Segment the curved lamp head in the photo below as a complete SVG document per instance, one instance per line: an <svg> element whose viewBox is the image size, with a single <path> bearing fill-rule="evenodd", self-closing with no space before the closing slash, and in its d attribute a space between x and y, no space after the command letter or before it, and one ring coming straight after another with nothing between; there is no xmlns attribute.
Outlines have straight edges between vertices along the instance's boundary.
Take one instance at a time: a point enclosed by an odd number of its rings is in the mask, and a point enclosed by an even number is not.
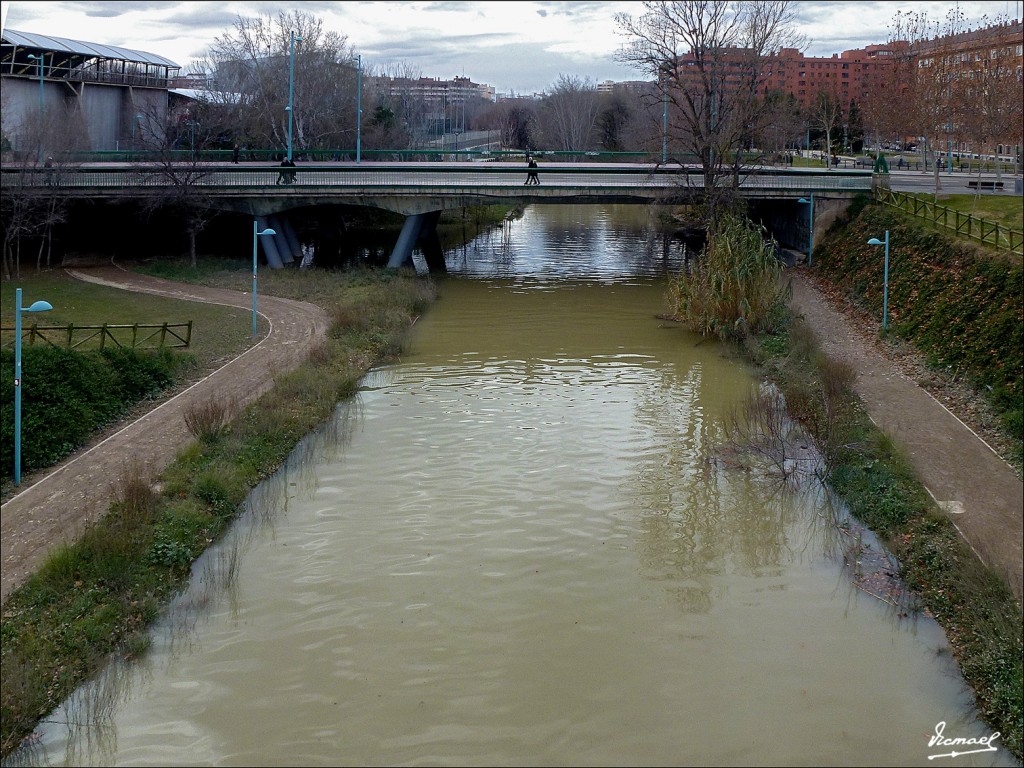
<svg viewBox="0 0 1024 768"><path fill-rule="evenodd" d="M809 199L808 201L806 198L800 197L797 202L802 203L809 203Z"/></svg>
<svg viewBox="0 0 1024 768"><path fill-rule="evenodd" d="M268 228L264 230L256 233L258 236L267 235L276 235L276 229Z"/></svg>
<svg viewBox="0 0 1024 768"><path fill-rule="evenodd" d="M52 305L48 302L44 300L35 301L30 307L24 309L23 311L32 312L36 312L49 311L53 309Z"/></svg>
<svg viewBox="0 0 1024 768"><path fill-rule="evenodd" d="M872 238L867 241L867 244L874 245L884 245L884 243L876 238Z"/></svg>

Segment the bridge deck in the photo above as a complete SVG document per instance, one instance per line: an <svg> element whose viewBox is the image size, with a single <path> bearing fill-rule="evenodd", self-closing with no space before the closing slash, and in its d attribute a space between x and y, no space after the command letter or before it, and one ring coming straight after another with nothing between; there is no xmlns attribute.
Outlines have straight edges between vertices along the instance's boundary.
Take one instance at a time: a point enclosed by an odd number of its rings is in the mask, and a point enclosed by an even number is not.
<svg viewBox="0 0 1024 768"><path fill-rule="evenodd" d="M284 170L278 165L217 163L86 164L50 169L3 167L1 177L3 190L59 187L62 194L73 197L115 198L163 195L173 188L180 195L197 194L207 199L211 205L255 213L266 213L295 207L330 202L379 207L408 214L481 203L522 202L620 202L639 203L703 195L704 179L698 168L674 165L545 163L537 169L540 185L525 186L527 169L520 163L465 162L367 163L339 162L307 164ZM795 199L812 192L824 196L849 197L871 189L872 173L864 170L765 168L754 168L740 178L739 194L749 197ZM290 182L281 172L294 176Z"/></svg>

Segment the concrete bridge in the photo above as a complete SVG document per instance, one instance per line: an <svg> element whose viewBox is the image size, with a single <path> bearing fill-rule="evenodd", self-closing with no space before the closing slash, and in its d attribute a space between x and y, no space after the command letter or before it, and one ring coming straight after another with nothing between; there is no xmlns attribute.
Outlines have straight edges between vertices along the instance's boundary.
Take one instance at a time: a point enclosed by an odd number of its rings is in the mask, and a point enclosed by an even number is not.
<svg viewBox="0 0 1024 768"><path fill-rule="evenodd" d="M109 199L171 196L253 216L261 227L272 226L279 234L262 240L269 265L278 268L299 255L298 241L286 215L289 210L330 203L381 208L407 216L388 263L394 268L410 262L414 244L435 237L434 227L442 210L476 205L546 203L683 203L704 197L704 180L699 168L670 165L598 163L543 163L537 170L540 184L526 186L526 167L520 163L317 163L286 169L272 164L179 163L89 164L53 169L2 168L3 194L59 188L61 196ZM739 194L753 201L796 201L814 192L817 201L846 200L872 189L872 175L869 170L803 169L765 167L753 169L741 178ZM807 217L806 206L797 205L792 216Z"/></svg>

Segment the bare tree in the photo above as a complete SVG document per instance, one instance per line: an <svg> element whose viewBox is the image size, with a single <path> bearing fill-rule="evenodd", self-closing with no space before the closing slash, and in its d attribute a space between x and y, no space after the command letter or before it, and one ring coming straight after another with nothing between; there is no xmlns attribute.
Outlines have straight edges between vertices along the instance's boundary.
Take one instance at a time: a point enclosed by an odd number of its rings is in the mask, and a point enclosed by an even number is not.
<svg viewBox="0 0 1024 768"><path fill-rule="evenodd" d="M211 140L210 122L202 120L203 106L200 102L188 111L161 115L155 108L144 114L146 129L141 133L140 142L148 150L146 161L135 164L141 185L151 184L150 193L142 197L143 210L149 215L159 210L173 210L183 217L189 241L190 265L195 267L197 263L196 238L216 214L212 197L207 193L206 184L212 169L201 160L201 151Z"/></svg>
<svg viewBox="0 0 1024 768"><path fill-rule="evenodd" d="M998 156L998 145L1011 140L1019 145L1021 137L1023 95L1018 60L1011 49L998 45L986 47L984 51L976 51L973 55L961 52L949 76L953 95L957 102L970 106L958 115L958 123L964 134L983 157L990 154L994 159L997 177L1001 178L1002 166ZM1006 17L1001 15L992 20L982 16L981 27L991 27L1007 23Z"/></svg>
<svg viewBox="0 0 1024 768"><path fill-rule="evenodd" d="M344 35L324 29L322 20L306 11L294 10L274 17L265 14L255 18L237 17L233 29L216 38L206 57L196 64L207 74L212 99L231 103L236 116L238 136L247 143L280 148L287 147L289 86L292 85L292 119L293 147L306 148L337 147L355 143L357 65L354 54ZM294 36L294 79L290 74Z"/></svg>
<svg viewBox="0 0 1024 768"><path fill-rule="evenodd" d="M833 131L839 126L842 115L842 104L837 94L832 90L823 89L818 92L810 111L810 117L813 125L821 129L825 133L826 164L833 153L832 143L833 139Z"/></svg>
<svg viewBox="0 0 1024 768"><path fill-rule="evenodd" d="M508 99L497 103L482 113L479 119L479 125L482 129L495 130L499 132L502 147L527 150L536 147L538 133L537 126L538 120L536 110L532 100L524 99Z"/></svg>
<svg viewBox="0 0 1024 768"><path fill-rule="evenodd" d="M550 92L543 100L541 112L543 116L543 133L552 146L564 151L575 152L582 152L591 148L591 143L599 111L599 98L595 83L591 80L562 74Z"/></svg>
<svg viewBox="0 0 1024 768"><path fill-rule="evenodd" d="M638 19L628 14L617 14L616 21L627 42L616 58L654 77L670 105L673 139L698 159L702 170L708 217L715 222L718 207L729 204L739 184L741 171L746 171L741 151L750 145L768 113L758 93L763 87L769 60L783 47L801 47L804 39L795 32L796 6L788 0L747 0L724 2L713 0L645 0L645 12Z"/></svg>
<svg viewBox="0 0 1024 768"><path fill-rule="evenodd" d="M51 264L53 235L55 229L67 219L68 198L63 191L66 177L74 168L67 160L75 151L83 148L85 132L82 128L80 113L64 113L60 119L34 112L24 117L18 125L5 127L5 135L9 129L21 150L3 152L4 183L0 203L0 222L3 228L2 273L7 280L20 274L22 244L27 240L36 244L36 271Z"/></svg>

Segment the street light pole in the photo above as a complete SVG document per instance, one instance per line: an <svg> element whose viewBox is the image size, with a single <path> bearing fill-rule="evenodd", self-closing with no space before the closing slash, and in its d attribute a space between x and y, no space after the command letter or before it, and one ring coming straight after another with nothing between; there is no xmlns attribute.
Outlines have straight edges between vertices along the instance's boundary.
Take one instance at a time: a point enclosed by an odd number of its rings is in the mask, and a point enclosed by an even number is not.
<svg viewBox="0 0 1024 768"><path fill-rule="evenodd" d="M357 54L357 125L356 148L356 162L361 163L361 71L361 54Z"/></svg>
<svg viewBox="0 0 1024 768"><path fill-rule="evenodd" d="M22 372L22 326L21 315L22 311L35 312L49 311L53 309L52 305L45 301L37 301L27 308L22 307L22 289L17 287L16 292L15 319L15 370L14 387L15 391L14 414L14 486L20 485L21 467L21 394Z"/></svg>
<svg viewBox="0 0 1024 768"><path fill-rule="evenodd" d="M40 137L39 160L42 165L44 152L41 139L44 126L44 90L43 67L44 59L43 54L27 54L28 59L37 61L39 84L39 131Z"/></svg>
<svg viewBox="0 0 1024 768"><path fill-rule="evenodd" d="M667 144L668 110L668 101L667 84L665 84L663 91L663 136L662 159L663 164L667 164Z"/></svg>
<svg viewBox="0 0 1024 768"><path fill-rule="evenodd" d="M814 213L813 190L810 194L810 200L801 197L797 202L808 204L810 205L809 214L809 232L808 255L808 266L811 266L813 262L813 231Z"/></svg>
<svg viewBox="0 0 1024 768"><path fill-rule="evenodd" d="M294 52L296 40L302 41L302 37L296 37L294 30L291 31L290 54L289 93L288 108L287 106L288 115L287 154L287 159L290 163L292 159L292 136L293 114L294 71Z"/></svg>
<svg viewBox="0 0 1024 768"><path fill-rule="evenodd" d="M267 228L262 231L257 231L258 227L257 220L253 220L253 241L252 286L253 309L252 318L252 334L254 338L257 334L257 246L258 236L271 236L276 235L276 231L271 228Z"/></svg>
<svg viewBox="0 0 1024 768"><path fill-rule="evenodd" d="M883 334L887 334L887 315L888 293L889 255L889 231L886 229L884 243L876 238L871 238L867 243L871 245L884 245L884 265L883 288Z"/></svg>

